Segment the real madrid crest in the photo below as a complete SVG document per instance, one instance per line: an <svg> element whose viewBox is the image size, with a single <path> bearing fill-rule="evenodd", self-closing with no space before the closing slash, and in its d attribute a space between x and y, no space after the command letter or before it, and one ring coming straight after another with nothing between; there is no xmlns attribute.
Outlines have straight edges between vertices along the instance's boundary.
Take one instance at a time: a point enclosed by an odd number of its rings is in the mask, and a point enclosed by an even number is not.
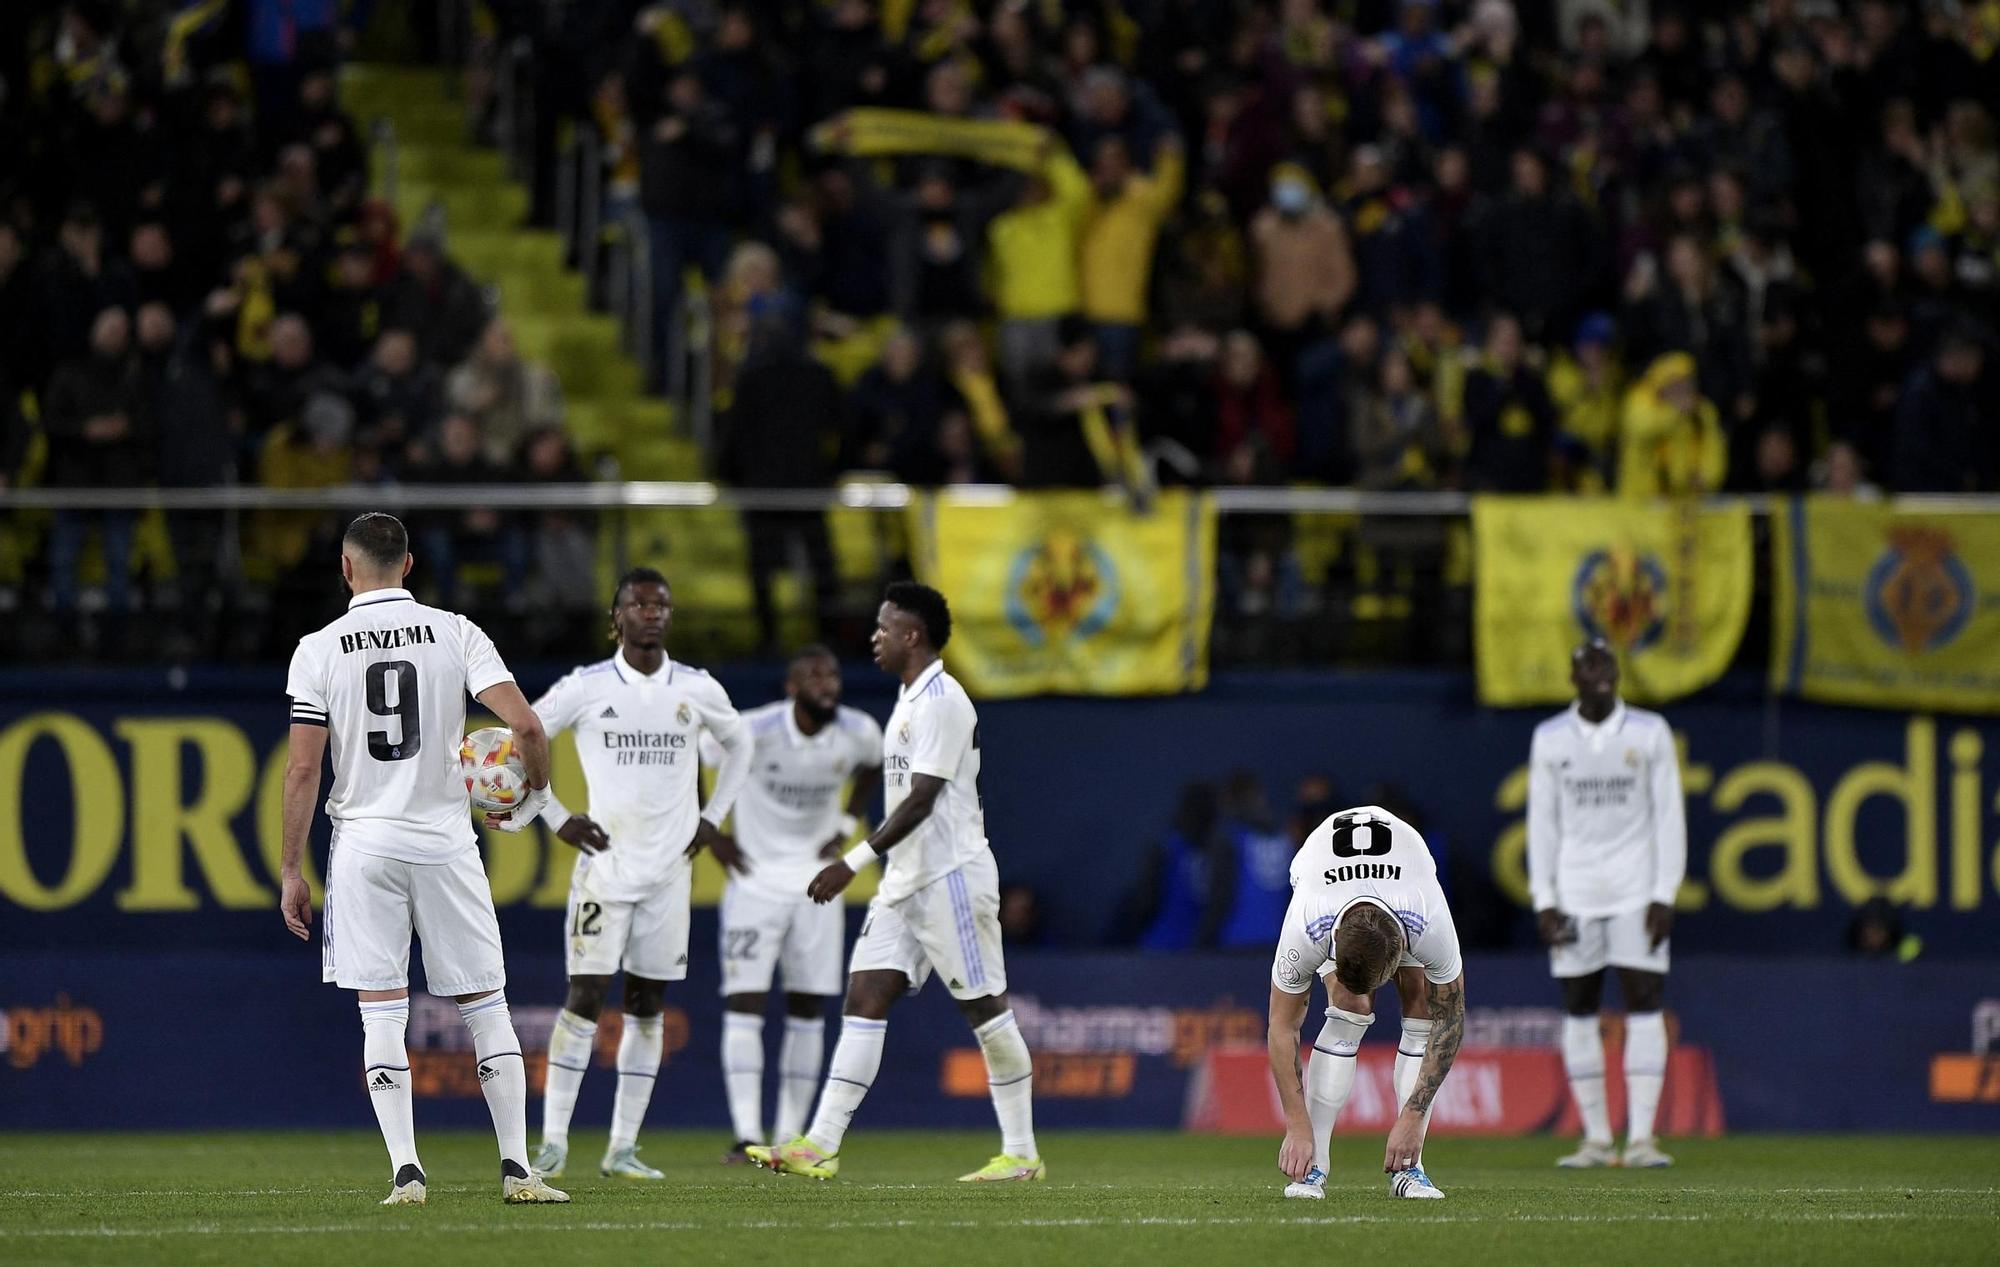
<svg viewBox="0 0 2000 1267"><path fill-rule="evenodd" d="M912 730L909 723L906 720L901 726L898 732L898 742L907 746L911 741Z"/></svg>
<svg viewBox="0 0 2000 1267"><path fill-rule="evenodd" d="M687 702L683 701L678 705L675 715L676 723L682 726L687 726L692 721L692 712Z"/></svg>

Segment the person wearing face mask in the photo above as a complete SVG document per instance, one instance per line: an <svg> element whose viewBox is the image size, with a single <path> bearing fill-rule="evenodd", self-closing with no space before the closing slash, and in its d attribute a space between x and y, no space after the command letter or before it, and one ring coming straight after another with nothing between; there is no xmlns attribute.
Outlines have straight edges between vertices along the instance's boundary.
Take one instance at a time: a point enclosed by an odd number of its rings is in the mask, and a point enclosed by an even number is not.
<svg viewBox="0 0 2000 1267"><path fill-rule="evenodd" d="M1265 345L1282 374L1288 378L1299 351L1329 329L1355 291L1356 275L1346 230L1303 168L1287 162L1272 169L1269 202L1251 222L1251 239L1256 262L1255 297Z"/></svg>

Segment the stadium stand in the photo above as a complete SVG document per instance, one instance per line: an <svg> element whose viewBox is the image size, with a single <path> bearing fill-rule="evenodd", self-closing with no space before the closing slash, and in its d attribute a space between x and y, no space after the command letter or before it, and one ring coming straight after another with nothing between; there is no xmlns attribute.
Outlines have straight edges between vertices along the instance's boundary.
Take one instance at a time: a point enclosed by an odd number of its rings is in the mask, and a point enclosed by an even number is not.
<svg viewBox="0 0 2000 1267"><path fill-rule="evenodd" d="M913 484L1328 486L1376 490L1655 493L1964 492L2000 488L1992 334L2000 288L2000 158L1991 6L1663 5L1164 0L1101 3L441 4L396 38L450 73L347 63L354 35L325 7L323 28L273 36L274 6L93 2L10 16L0 248L0 474L10 486L447 484L615 475L819 488L856 473ZM9 601L52 622L24 651L61 652L72 608L177 610L175 648L282 644L289 582L334 517L306 512L158 516L17 513L0 559ZM1415 533L1269 515L1225 526L1222 608L1250 624L1463 593L1462 527L1443 520ZM727 564L691 581L738 646L766 644L898 566L876 528L705 511L620 522L629 540ZM479 608L564 610L591 523L579 512L510 521L477 509L429 522L435 588ZM1299 644L1257 633L1217 654L1280 657ZM1419 658L1459 658L1461 639L1390 640Z"/></svg>

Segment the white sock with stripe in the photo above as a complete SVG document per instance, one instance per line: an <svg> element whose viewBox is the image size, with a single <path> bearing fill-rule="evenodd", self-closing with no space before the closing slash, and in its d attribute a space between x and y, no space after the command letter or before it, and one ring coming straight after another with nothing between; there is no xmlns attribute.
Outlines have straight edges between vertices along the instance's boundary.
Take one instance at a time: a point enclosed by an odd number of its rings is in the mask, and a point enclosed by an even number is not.
<svg viewBox="0 0 2000 1267"><path fill-rule="evenodd" d="M528 1175L526 1137L526 1080L521 1048L504 994L496 992L484 998L460 1005L461 1014L474 1040L476 1072L492 1118L502 1163L512 1162L520 1168L521 1176Z"/></svg>
<svg viewBox="0 0 2000 1267"><path fill-rule="evenodd" d="M364 1031L365 1080L369 1097L391 1159L392 1177L406 1165L420 1165L415 1145L410 1069L406 1046L409 1003L407 998L358 1003Z"/></svg>
<svg viewBox="0 0 2000 1267"><path fill-rule="evenodd" d="M780 1054L780 1080L774 1138L777 1142L786 1142L804 1132L818 1086L824 1054L825 1020L818 1016L810 1018L787 1016Z"/></svg>
<svg viewBox="0 0 2000 1267"><path fill-rule="evenodd" d="M865 1097L879 1068L886 1031L886 1021L847 1015L843 1020L813 1124L806 1134L810 1142L828 1156L836 1155L853 1117Z"/></svg>
<svg viewBox="0 0 2000 1267"><path fill-rule="evenodd" d="M1624 1052L1624 1067L1628 1097L1627 1144L1651 1142L1654 1136L1656 1112L1662 1091L1669 1052L1663 1012L1628 1014Z"/></svg>
<svg viewBox="0 0 2000 1267"><path fill-rule="evenodd" d="M651 1099L663 1055L664 1029L662 1017L657 1014L643 1017L625 1013L618 1053L618 1077L609 1147L613 1150L634 1144Z"/></svg>
<svg viewBox="0 0 2000 1267"><path fill-rule="evenodd" d="M1032 1097L1033 1077L1032 1058L1011 1009L975 1028L974 1032L980 1043L987 1068L990 1093L1002 1133L1002 1152L1010 1156L1025 1159L1039 1159L1032 1123Z"/></svg>
<svg viewBox="0 0 2000 1267"><path fill-rule="evenodd" d="M763 1016L730 1010L724 1012L721 1054L728 1106L735 1138L739 1142L764 1143L761 1108L764 1067ZM780 1133L781 1141L791 1138Z"/></svg>
<svg viewBox="0 0 2000 1267"><path fill-rule="evenodd" d="M1612 1140L1604 1078L1605 1058L1597 1016L1586 1016L1565 1016L1562 1029L1562 1050L1566 1074L1583 1123L1586 1142L1608 1146Z"/></svg>
<svg viewBox="0 0 2000 1267"><path fill-rule="evenodd" d="M1393 1082L1398 1109L1407 1102L1416 1085L1433 1025L1431 1020L1405 1017L1402 1021L1402 1030L1398 1044L1398 1051L1393 1070ZM1426 1110L1419 1136L1417 1165L1421 1166L1422 1143L1435 1105L1434 1100L1432 1108Z"/></svg>
<svg viewBox="0 0 2000 1267"><path fill-rule="evenodd" d="M580 1088L593 1053L597 1023L565 1009L559 1012L551 1034L546 1067L542 1137L544 1143L555 1143L567 1148L569 1127Z"/></svg>
<svg viewBox="0 0 2000 1267"><path fill-rule="evenodd" d="M1330 1137L1339 1116L1351 1095L1358 1071L1358 1047L1373 1019L1373 1014L1355 1014L1330 1005L1325 1012L1325 1022L1314 1044L1314 1054L1305 1071L1305 1097L1314 1139L1314 1165L1324 1172L1330 1170Z"/></svg>

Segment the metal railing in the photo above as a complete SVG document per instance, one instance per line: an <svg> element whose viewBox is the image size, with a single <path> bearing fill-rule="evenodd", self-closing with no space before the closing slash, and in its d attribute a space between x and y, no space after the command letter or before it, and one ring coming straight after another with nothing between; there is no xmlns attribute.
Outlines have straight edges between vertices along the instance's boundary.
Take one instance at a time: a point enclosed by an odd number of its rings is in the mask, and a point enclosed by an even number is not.
<svg viewBox="0 0 2000 1267"><path fill-rule="evenodd" d="M820 489L737 488L709 481L601 481L570 483L463 485L401 484L281 488L260 486L79 488L21 487L0 490L0 509L335 510L361 505L417 510L531 510L708 507L753 511L896 510L907 508L923 490L903 483L863 478ZM1408 517L1448 517L1469 514L1475 496L1461 491L1386 491L1294 486L1230 486L1209 489L1219 515L1303 514ZM1904 494L1891 499L1898 508L1927 514L2000 512L2000 494ZM1024 489L997 485L953 485L943 492L962 501L1002 503L1023 495ZM1774 494L1712 496L1703 505L1745 507L1754 515L1765 516L1789 500ZM1107 488L1107 505L1122 502L1122 495Z"/></svg>

